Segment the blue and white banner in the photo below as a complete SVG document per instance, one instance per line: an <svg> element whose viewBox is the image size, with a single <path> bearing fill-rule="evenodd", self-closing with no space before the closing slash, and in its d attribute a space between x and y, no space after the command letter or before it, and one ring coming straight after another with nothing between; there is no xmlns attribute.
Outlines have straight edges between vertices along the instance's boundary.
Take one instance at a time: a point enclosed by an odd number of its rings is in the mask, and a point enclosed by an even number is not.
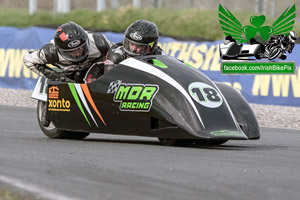
<svg viewBox="0 0 300 200"><path fill-rule="evenodd" d="M224 41L206 42L196 42L190 41L188 42L178 41L168 37L160 37L159 44L166 53L186 62L205 73L209 77L213 80L226 83L239 90L249 103L277 105L296 106L300 106L300 71L297 65L296 75L221 75L220 70L220 65L219 44ZM37 75L28 70L23 63L23 57L24 53L31 49L39 49L53 38L55 31L54 29L34 27L20 29L12 27L0 27L0 87L20 89L33 89L37 79ZM296 44L292 54L288 54L287 61L296 61L296 65L300 63L300 44ZM123 33L103 32L106 37L113 42L120 42L123 38Z"/></svg>

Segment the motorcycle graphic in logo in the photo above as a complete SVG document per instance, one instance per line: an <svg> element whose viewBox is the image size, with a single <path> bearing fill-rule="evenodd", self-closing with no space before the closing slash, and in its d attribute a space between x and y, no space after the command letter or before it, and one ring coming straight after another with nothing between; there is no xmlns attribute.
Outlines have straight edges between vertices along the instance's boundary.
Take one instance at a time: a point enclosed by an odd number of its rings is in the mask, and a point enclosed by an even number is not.
<svg viewBox="0 0 300 200"><path fill-rule="evenodd" d="M250 21L251 25L243 26L227 8L219 4L219 19L221 27L226 37L224 43L220 44L220 55L222 59L240 59L238 57L253 56L257 59L266 58L270 60L277 58L284 60L286 59L286 52L292 53L292 51L295 45L295 41L297 38L297 34L292 30L295 22L296 11L295 4L294 5L286 9L278 19L274 22L272 26L262 26L265 22L266 18L264 15L250 17ZM241 44L249 41L250 44Z"/></svg>

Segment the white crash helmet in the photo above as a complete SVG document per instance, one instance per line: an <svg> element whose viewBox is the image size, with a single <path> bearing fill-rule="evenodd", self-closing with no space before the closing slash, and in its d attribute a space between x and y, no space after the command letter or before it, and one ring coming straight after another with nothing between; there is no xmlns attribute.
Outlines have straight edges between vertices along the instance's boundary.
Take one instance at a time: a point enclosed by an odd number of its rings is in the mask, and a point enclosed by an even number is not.
<svg viewBox="0 0 300 200"><path fill-rule="evenodd" d="M295 42L297 38L297 33L295 31L291 31L289 34L289 40L294 43L295 43Z"/></svg>

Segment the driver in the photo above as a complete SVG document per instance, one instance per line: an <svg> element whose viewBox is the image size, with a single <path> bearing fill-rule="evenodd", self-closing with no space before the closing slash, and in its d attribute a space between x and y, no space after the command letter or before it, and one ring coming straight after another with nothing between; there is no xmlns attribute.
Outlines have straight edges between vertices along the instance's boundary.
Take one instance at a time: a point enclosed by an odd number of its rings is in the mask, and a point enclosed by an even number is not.
<svg viewBox="0 0 300 200"><path fill-rule="evenodd" d="M130 57L149 55L167 55L159 46L157 46L159 35L158 29L156 25L152 22L145 20L138 20L128 26L125 32L123 41L112 46L109 50L106 56L106 61L104 62L105 66L103 71L98 67L94 67L89 70L84 80L88 83L95 80L104 73L106 73L116 65L127 58Z"/></svg>
<svg viewBox="0 0 300 200"><path fill-rule="evenodd" d="M105 65L110 65L117 64L129 57L141 56L146 55L165 55L166 53L158 46L157 46L159 35L158 29L156 25L152 22L145 20L138 20L133 23L129 25L125 32L123 42L113 45L109 50L106 57Z"/></svg>
<svg viewBox="0 0 300 200"><path fill-rule="evenodd" d="M26 67L41 76L54 81L60 81L81 82L85 73L91 65L98 61L103 61L107 52L113 43L106 39L105 35L85 31L81 26L73 22L69 22L60 26L55 33L54 40L52 40L47 44L43 46L40 50L26 52L23 59ZM54 71L45 64L51 64L61 69L60 71Z"/></svg>

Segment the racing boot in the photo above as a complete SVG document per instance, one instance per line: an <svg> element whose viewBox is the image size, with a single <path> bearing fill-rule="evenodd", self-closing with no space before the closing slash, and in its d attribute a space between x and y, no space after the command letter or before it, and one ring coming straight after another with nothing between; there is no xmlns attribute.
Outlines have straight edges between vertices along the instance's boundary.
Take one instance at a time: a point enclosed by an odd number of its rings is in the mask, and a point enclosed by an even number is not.
<svg viewBox="0 0 300 200"><path fill-rule="evenodd" d="M48 118L47 120L46 109L44 109L44 110L41 117L41 122L44 127L48 127L50 125L50 121Z"/></svg>

